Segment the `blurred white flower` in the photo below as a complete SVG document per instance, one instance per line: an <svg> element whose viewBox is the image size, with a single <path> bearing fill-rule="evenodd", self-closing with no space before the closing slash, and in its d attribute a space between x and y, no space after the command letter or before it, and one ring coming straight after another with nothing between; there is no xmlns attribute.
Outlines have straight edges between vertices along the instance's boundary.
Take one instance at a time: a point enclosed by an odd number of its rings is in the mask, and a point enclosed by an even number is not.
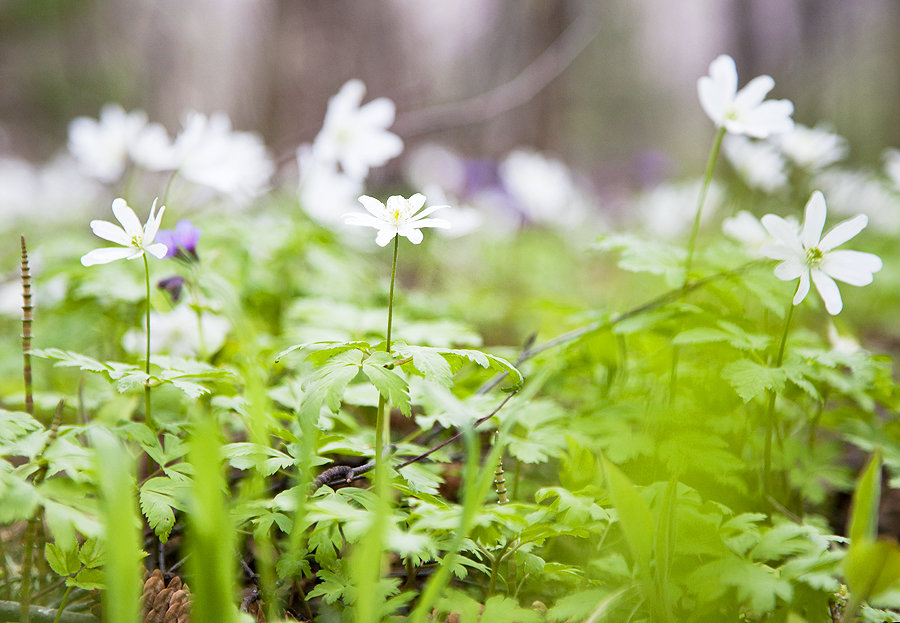
<svg viewBox="0 0 900 623"><path fill-rule="evenodd" d="M499 175L504 186L528 220L535 223L574 226L583 220L584 212L584 201L578 192L568 168L561 162L533 151L515 150L508 155L499 167Z"/></svg>
<svg viewBox="0 0 900 623"><path fill-rule="evenodd" d="M774 141L781 151L799 167L814 171L822 169L841 160L846 156L848 149L846 139L822 127L810 128L800 124L795 124L792 130L775 136Z"/></svg>
<svg viewBox="0 0 900 623"><path fill-rule="evenodd" d="M112 204L112 210L121 227L107 221L93 220L90 225L94 234L101 238L118 244L122 247L106 247L93 250L81 257L81 263L85 266L108 263L120 259L135 259L143 256L145 252L161 260L168 252L165 244L153 242L165 210L165 205L160 208L158 215L155 213L157 200L154 200L147 222L142 228L138 217L122 198L116 198Z"/></svg>
<svg viewBox="0 0 900 623"><path fill-rule="evenodd" d="M788 181L785 169L785 161L779 152L768 142L752 140L740 135L728 135L723 144L725 155L736 171L749 187L771 193L786 186Z"/></svg>
<svg viewBox="0 0 900 623"><path fill-rule="evenodd" d="M793 111L793 104L788 100L763 100L774 86L774 80L769 76L765 75L754 78L738 92L737 87L737 73L734 61L729 55L720 55L709 65L709 76L704 76L698 79L698 93L701 105L704 110L717 127L724 127L729 133L746 135L756 138L765 138L772 134L788 131L794 126L790 116Z"/></svg>
<svg viewBox="0 0 900 623"><path fill-rule="evenodd" d="M38 272L35 268L35 262L31 261L32 275L32 305L41 309L49 309L64 299L67 291L67 279L62 276L56 276L44 281L38 277ZM16 318L21 318L23 314L22 282L17 278L0 284L0 314ZM31 260L35 259L32 253Z"/></svg>
<svg viewBox="0 0 900 623"><path fill-rule="evenodd" d="M412 187L417 188L426 188L426 186L435 185L456 196L465 191L467 173L465 164L461 157L445 146L433 143L429 143L415 148L406 158L406 177Z"/></svg>
<svg viewBox="0 0 900 623"><path fill-rule="evenodd" d="M368 174L370 167L380 166L403 151L403 140L386 129L393 123L395 115L395 105L390 99L381 97L361 106L366 89L362 81L353 79L344 84L337 94L330 99L321 131L315 139L313 147L316 158L326 163L333 162L339 163L344 174L362 181Z"/></svg>
<svg viewBox="0 0 900 623"><path fill-rule="evenodd" d="M843 335L839 334L833 322L829 322L827 333L829 342L833 350L842 354L851 354L859 352L863 350L859 342L851 335Z"/></svg>
<svg viewBox="0 0 900 623"><path fill-rule="evenodd" d="M761 250L765 245L777 242L769 233L762 224L759 219L749 212L741 210L735 216L724 219L722 229L727 236L743 244L752 255L762 256ZM783 219L795 229L799 233L800 226L796 219L791 216Z"/></svg>
<svg viewBox="0 0 900 623"><path fill-rule="evenodd" d="M836 315L842 310L842 299L834 279L856 286L863 286L872 282L874 273L882 268L882 260L874 254L855 251L833 249L856 236L868 223L866 215L859 215L838 224L822 237L826 216L826 205L823 193L815 190L806 205L804 221L799 232L784 219L772 214L762 216L762 224L778 242L762 248L763 256L782 261L775 267L775 276L786 281L801 279L792 302L797 306L808 295L811 280L821 297L829 314Z"/></svg>
<svg viewBox="0 0 900 623"><path fill-rule="evenodd" d="M679 182L664 183L640 194L632 200L633 212L643 227L649 234L662 239L670 240L682 237L690 231L696 212L696 207L702 184L702 180L688 180ZM705 223L714 215L721 205L724 194L721 187L713 181L709 188L700 221Z"/></svg>
<svg viewBox="0 0 900 623"><path fill-rule="evenodd" d="M336 164L324 162L316 158L311 145L301 145L296 152L300 173L298 196L301 208L311 217L320 223L331 226L341 223L344 214L357 206L357 198L363 190L362 181L339 172Z"/></svg>
<svg viewBox="0 0 900 623"><path fill-rule="evenodd" d="M888 182L868 171L858 171L835 168L831 168L815 174L814 184L828 196L829 209L839 214L852 215L861 211L867 215L873 225L883 234L895 234L900 232L900 194L892 190Z"/></svg>
<svg viewBox="0 0 900 623"><path fill-rule="evenodd" d="M199 318L194 308L187 304L183 304L166 313L150 311L150 325L151 329L150 348L151 353L185 357L209 356L217 352L224 345L231 323L224 317L209 311L202 311ZM146 345L146 332L142 329L131 329L122 337L122 347L130 353L143 353Z"/></svg>
<svg viewBox="0 0 900 623"><path fill-rule="evenodd" d="M130 160L140 165L156 170L155 166L161 160L166 162L169 157L168 136L164 128L158 124L148 124L147 114L139 109L128 113L118 104L107 104L102 109L98 120L87 117L76 118L69 125L69 149L85 173L104 182L113 182L121 176Z"/></svg>
<svg viewBox="0 0 900 623"><path fill-rule="evenodd" d="M449 227L439 229L437 234L450 238L458 238L469 234L480 228L483 224L485 219L481 210L468 206L460 205L455 201L450 201L442 189L434 185L427 185L423 189L429 197L433 198L436 203L449 205L441 213L442 218L449 223Z"/></svg>
<svg viewBox="0 0 900 623"><path fill-rule="evenodd" d="M887 176L893 184L895 190L900 192L900 150L893 148L889 148L883 153L884 169Z"/></svg>
<svg viewBox="0 0 900 623"><path fill-rule="evenodd" d="M424 195L416 193L408 199L398 195L389 197L386 205L371 197L364 195L358 198L368 213L355 212L344 215L345 224L372 227L377 229L376 242L379 246L386 246L396 235L405 237L414 244L418 244L424 239L420 229L426 227L447 228L451 225L447 220L426 217L437 210L449 207L444 205L431 206L420 212L426 200Z"/></svg>
<svg viewBox="0 0 900 623"><path fill-rule="evenodd" d="M267 187L274 167L259 136L253 133L232 131L230 118L225 113L215 113L209 117L191 110L184 119L182 132L176 137L173 147L173 155L170 168L177 170L180 175L190 181L229 196L236 201L244 202L262 193Z"/></svg>
<svg viewBox="0 0 900 623"><path fill-rule="evenodd" d="M20 219L34 221L61 220L78 214L79 209L91 205L99 195L100 187L97 181L82 174L74 159L67 155L60 155L43 165L36 165L17 158L0 158L0 217L7 220Z"/></svg>

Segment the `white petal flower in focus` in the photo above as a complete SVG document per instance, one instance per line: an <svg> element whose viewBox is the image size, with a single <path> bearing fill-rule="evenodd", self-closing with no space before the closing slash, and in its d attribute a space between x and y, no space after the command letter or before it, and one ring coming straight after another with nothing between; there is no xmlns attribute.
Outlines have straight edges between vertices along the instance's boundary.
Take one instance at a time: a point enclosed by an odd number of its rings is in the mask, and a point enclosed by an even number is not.
<svg viewBox="0 0 900 623"><path fill-rule="evenodd" d="M861 214L840 223L822 237L826 216L826 204L823 194L816 190L806 204L804 222L799 231L784 219L770 213L762 217L762 225L778 242L764 247L761 252L767 257L782 261L775 267L775 275L780 279L787 281L799 278L799 286L792 301L797 306L808 295L811 280L824 302L829 315L837 315L842 309L842 300L835 279L856 286L863 286L872 282L874 273L882 268L882 260L874 254L845 250L834 249L856 235L868 224L868 218Z"/></svg>
<svg viewBox="0 0 900 623"><path fill-rule="evenodd" d="M773 238L768 232L757 217L747 211L743 210L738 212L735 216L724 219L722 225L723 232L729 237L743 244L752 256L762 256L761 250L765 245L777 243L777 239ZM795 232L799 232L800 226L796 219L792 216L785 219Z"/></svg>
<svg viewBox="0 0 900 623"><path fill-rule="evenodd" d="M367 176L370 167L382 165L403 151L403 141L387 129L394 121L396 105L388 98L378 98L364 105L360 106L366 90L365 85L359 80L350 80L330 99L322 128L314 142L315 157L322 161L339 163L344 174L361 181Z"/></svg>
<svg viewBox="0 0 900 623"><path fill-rule="evenodd" d="M754 78L738 92L737 87L737 70L733 59L727 55L721 55L710 64L709 75L698 78L698 94L702 108L718 127L724 127L729 133L746 135L756 138L765 138L772 134L788 131L793 128L793 120L789 117L793 112L793 104L788 100L772 100L764 101L765 97L774 86L774 80L769 76L765 75Z"/></svg>
<svg viewBox="0 0 900 623"><path fill-rule="evenodd" d="M379 246L385 246L396 236L406 237L414 244L418 244L424 239L420 229L426 227L447 228L451 225L445 219L425 218L437 210L449 207L445 205L431 206L420 212L427 198L418 192L407 199L398 195L389 197L386 205L371 197L364 195L358 198L368 213L355 212L344 215L344 224L373 227L377 229L376 242Z"/></svg>
<svg viewBox="0 0 900 623"><path fill-rule="evenodd" d="M116 198L112 204L112 210L121 227L104 220L93 220L90 224L92 231L99 237L122 246L100 248L90 251L81 258L81 263L85 266L104 264L120 259L135 259L143 256L145 252L161 260L167 253L166 244L153 242L159 227L166 206L161 207L157 215L155 199L146 224L142 227L136 214L123 198Z"/></svg>

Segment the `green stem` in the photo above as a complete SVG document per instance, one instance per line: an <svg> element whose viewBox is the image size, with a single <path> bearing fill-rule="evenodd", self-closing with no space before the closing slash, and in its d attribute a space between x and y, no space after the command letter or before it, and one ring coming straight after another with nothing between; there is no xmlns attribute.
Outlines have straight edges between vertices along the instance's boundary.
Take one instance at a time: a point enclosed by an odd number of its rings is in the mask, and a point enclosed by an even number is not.
<svg viewBox="0 0 900 623"><path fill-rule="evenodd" d="M69 597L73 587L69 585L66 589L54 620L54 623L59 623L64 609Z"/></svg>
<svg viewBox="0 0 900 623"><path fill-rule="evenodd" d="M383 396L380 396L376 420L375 458L376 466L376 470L382 459L383 449L385 442L389 439L390 427L389 417L385 417L385 410L386 402ZM394 293L399 243L399 236L395 236L394 241L392 268L389 295L389 301L387 327L386 334L385 351L390 353L391 345L392 322Z"/></svg>
<svg viewBox="0 0 900 623"><path fill-rule="evenodd" d="M688 246L685 266L684 285L688 283L690 273L692 266L698 233L701 220L702 212L707 194L711 183L713 173L725 133L725 127L720 127L717 132L709 156L695 214Z"/></svg>
<svg viewBox="0 0 900 623"><path fill-rule="evenodd" d="M764 453L764 462L763 489L765 494L771 493L771 468L773 435L776 422L775 406L776 394L775 390L769 390L769 399L766 418L766 431ZM781 367L783 361L785 349L794 307L792 300L788 305L785 316L785 321L778 352L774 364L775 369Z"/></svg>
<svg viewBox="0 0 900 623"><path fill-rule="evenodd" d="M397 264L399 244L400 237L395 235L394 242L392 269L390 287L389 298L388 319L386 337L386 345L385 349L389 354L391 343L392 319L395 281L396 275Z"/></svg>
<svg viewBox="0 0 900 623"><path fill-rule="evenodd" d="M150 297L150 287L149 264L146 252L142 256L145 270L146 304L145 316L146 328L146 345L145 372L148 378L144 385L145 405L145 418L146 424L155 432L157 427L152 417L151 404L151 389L149 384L150 366L150 351L151 345L150 328L150 308L151 304Z"/></svg>

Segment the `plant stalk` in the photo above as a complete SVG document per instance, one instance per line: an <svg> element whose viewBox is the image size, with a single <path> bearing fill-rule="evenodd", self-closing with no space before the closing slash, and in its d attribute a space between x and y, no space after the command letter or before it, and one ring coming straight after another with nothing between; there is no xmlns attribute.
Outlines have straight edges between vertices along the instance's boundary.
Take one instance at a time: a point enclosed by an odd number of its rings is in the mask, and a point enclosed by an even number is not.
<svg viewBox="0 0 900 623"><path fill-rule="evenodd" d="M764 453L763 491L766 496L771 493L771 472L772 450L773 435L776 422L775 408L776 392L769 389L769 399L766 417L766 429ZM774 364L775 369L781 367L783 361L787 338L793 313L794 306L792 301L790 301L786 310L784 326L779 347Z"/></svg>
<svg viewBox="0 0 900 623"><path fill-rule="evenodd" d="M687 249L687 254L685 264L684 287L688 284L690 276L699 228L701 220L702 212L711 182L715 166L721 147L724 136L726 131L724 127L720 127L717 131L712 148L710 152L694 218L690 237Z"/></svg>
<svg viewBox="0 0 900 623"><path fill-rule="evenodd" d="M31 352L33 312L30 270L24 234L21 238L21 274L23 303L22 332L23 370L25 398L25 411L30 415L34 416L33 389L31 359Z"/></svg>
<svg viewBox="0 0 900 623"><path fill-rule="evenodd" d="M145 271L146 303L145 315L146 331L145 373L148 377L144 384L145 410L145 423L156 433L157 427L152 415L151 404L151 390L149 382L150 368L151 331L150 320L151 292L150 287L149 264L146 253L142 255Z"/></svg>

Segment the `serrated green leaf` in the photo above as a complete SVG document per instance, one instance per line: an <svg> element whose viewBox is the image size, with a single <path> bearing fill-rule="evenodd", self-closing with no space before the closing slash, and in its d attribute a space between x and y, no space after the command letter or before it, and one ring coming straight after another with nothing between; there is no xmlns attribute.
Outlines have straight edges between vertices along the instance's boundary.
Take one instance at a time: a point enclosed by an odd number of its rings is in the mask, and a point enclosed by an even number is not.
<svg viewBox="0 0 900 623"><path fill-rule="evenodd" d="M783 389L786 377L784 370L780 368L772 368L747 359L742 359L728 364L722 371L722 377L729 382L742 399L747 402L769 390L778 392Z"/></svg>
<svg viewBox="0 0 900 623"><path fill-rule="evenodd" d="M168 477L155 477L146 481L140 488L139 499L141 510L147 520L148 524L154 531L163 543L167 541L175 522L174 508L180 508L179 497L184 495L189 488L187 483L177 482Z"/></svg>
<svg viewBox="0 0 900 623"><path fill-rule="evenodd" d="M78 572L74 578L67 578L66 582L66 586L88 590L100 590L106 587L103 570L99 568L86 568Z"/></svg>
<svg viewBox="0 0 900 623"><path fill-rule="evenodd" d="M79 559L78 552L76 549L64 549L55 543L46 543L44 550L45 558L51 569L60 576L68 576L76 573L82 568L82 564Z"/></svg>
<svg viewBox="0 0 900 623"><path fill-rule="evenodd" d="M377 389L383 398L391 405L400 409L402 413L408 417L411 413L409 390L406 380L394 371L384 367L384 360L373 355L362 363L362 371Z"/></svg>

